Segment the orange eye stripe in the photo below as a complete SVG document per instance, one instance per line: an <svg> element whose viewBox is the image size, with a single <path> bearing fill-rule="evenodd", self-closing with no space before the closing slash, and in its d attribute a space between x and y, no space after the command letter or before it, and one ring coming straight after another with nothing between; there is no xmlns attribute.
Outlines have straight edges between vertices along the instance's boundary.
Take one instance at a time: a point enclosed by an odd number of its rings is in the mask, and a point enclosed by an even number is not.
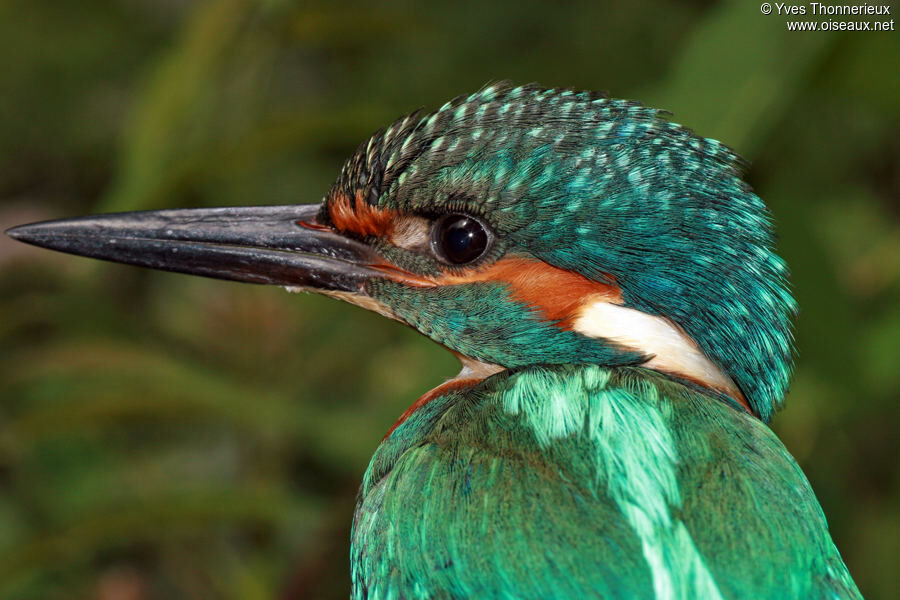
<svg viewBox="0 0 900 600"><path fill-rule="evenodd" d="M495 281L507 283L510 289L510 296L514 299L539 310L546 320L557 321L560 328L570 329L568 321L587 299L596 300L601 298L612 303L622 303L621 291L617 286L591 280L580 274L556 267L539 260L519 257L510 257L499 261L482 271L464 275L451 275L440 278L440 283L448 285L479 281Z"/></svg>
<svg viewBox="0 0 900 600"><path fill-rule="evenodd" d="M579 274L555 267L539 260L519 257L510 257L498 261L485 269L459 274L446 274L436 277L428 277L417 275L390 265L377 265L378 269L384 271L389 278L405 284L420 287L446 286L482 282L504 282L510 289L510 297L540 311L547 321L557 321L561 328L568 329L572 326L569 320L588 299L593 301L602 299L617 304L622 302L621 290L614 285L593 281Z"/></svg>
<svg viewBox="0 0 900 600"><path fill-rule="evenodd" d="M621 291L617 286L591 280L577 273L558 268L539 260L521 257L503 258L485 269L478 269L460 273L450 273L435 277L417 275L390 264L371 265L385 273L388 278L409 285L419 287L431 287L493 281L506 283L509 287L511 298L539 310L547 321L556 321L561 328L571 329L570 320L587 299L595 300L602 299L612 303L622 303ZM391 210L375 207L365 201L362 191L357 191L355 199L355 207L351 207L349 195L334 195L329 203L329 215L335 229L342 232L351 232L361 236L389 237L392 233L398 214Z"/></svg>

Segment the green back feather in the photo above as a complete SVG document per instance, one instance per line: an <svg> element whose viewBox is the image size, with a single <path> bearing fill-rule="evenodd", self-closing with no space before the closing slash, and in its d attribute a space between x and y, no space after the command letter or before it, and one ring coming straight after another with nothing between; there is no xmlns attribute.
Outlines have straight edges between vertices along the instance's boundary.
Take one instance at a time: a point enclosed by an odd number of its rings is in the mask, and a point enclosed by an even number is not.
<svg viewBox="0 0 900 600"><path fill-rule="evenodd" d="M352 563L356 598L534 598L635 597L665 599L694 598L859 598L859 594L829 536L825 519L804 475L778 439L761 422L696 390L644 369L572 366L534 367L493 376L469 392L455 392L434 400L408 418L378 449L365 476L354 525Z"/></svg>

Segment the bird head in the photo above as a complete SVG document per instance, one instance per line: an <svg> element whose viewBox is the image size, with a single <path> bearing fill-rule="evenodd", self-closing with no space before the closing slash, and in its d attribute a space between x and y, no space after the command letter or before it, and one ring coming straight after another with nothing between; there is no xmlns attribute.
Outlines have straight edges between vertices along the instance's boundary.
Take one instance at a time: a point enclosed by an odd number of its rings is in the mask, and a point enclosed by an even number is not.
<svg viewBox="0 0 900 600"><path fill-rule="evenodd" d="M541 364L641 365L713 390L767 422L786 394L792 359L791 317L796 307L786 284L786 265L773 251L772 223L763 203L742 180L740 159L726 147L668 121L655 109L586 92L498 84L450 101L432 114L411 114L374 135L353 154L321 204L275 207L164 210L89 217L22 226L7 233L24 241L68 252L173 271L305 289L337 297L405 323L455 352L467 365L487 366L487 372Z"/></svg>

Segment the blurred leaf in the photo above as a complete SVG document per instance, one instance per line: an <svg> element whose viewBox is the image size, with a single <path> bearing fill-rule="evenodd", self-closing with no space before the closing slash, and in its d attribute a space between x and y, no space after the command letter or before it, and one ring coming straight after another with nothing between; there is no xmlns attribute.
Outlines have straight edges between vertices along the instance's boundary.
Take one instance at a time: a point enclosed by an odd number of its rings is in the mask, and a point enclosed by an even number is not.
<svg viewBox="0 0 900 600"><path fill-rule="evenodd" d="M195 137L202 132L203 104L214 96L216 83L229 47L239 35L254 4L251 0L217 0L201 3L187 20L180 39L160 60L146 86L125 136L120 174L98 209L105 212L137 209L159 200L156 193L160 184L168 179L167 172L187 147L204 142Z"/></svg>
<svg viewBox="0 0 900 600"><path fill-rule="evenodd" d="M273 527L290 514L307 528L311 525L314 512L310 507L298 506L294 500L282 494L264 490L248 490L244 492L208 490L202 493L155 499L113 511L83 515L75 522L53 534L42 532L33 539L21 543L0 557L0 589L15 582L13 578L25 575L37 568L51 569L59 562L89 562L102 550L120 545L170 540L231 523L255 523Z"/></svg>

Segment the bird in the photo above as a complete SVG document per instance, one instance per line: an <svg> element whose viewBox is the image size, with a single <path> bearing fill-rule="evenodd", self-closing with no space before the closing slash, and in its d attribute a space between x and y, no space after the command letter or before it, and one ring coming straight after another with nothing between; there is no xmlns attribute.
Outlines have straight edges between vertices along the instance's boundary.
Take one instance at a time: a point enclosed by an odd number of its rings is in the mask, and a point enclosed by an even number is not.
<svg viewBox="0 0 900 600"><path fill-rule="evenodd" d="M453 352L463 366L458 375L419 397L390 427L363 475L352 526L350 594L353 599L546 598L765 599L862 598L830 534L822 508L799 465L768 425L787 394L795 353L791 323L797 311L786 264L775 252L773 216L743 178L747 165L735 152L674 122L667 112L594 92L498 82L454 99L432 112L415 111L374 134L350 156L322 202L313 204L156 210L91 216L23 225L6 232L17 240L64 252L169 271L318 292L362 307L411 327Z"/></svg>

